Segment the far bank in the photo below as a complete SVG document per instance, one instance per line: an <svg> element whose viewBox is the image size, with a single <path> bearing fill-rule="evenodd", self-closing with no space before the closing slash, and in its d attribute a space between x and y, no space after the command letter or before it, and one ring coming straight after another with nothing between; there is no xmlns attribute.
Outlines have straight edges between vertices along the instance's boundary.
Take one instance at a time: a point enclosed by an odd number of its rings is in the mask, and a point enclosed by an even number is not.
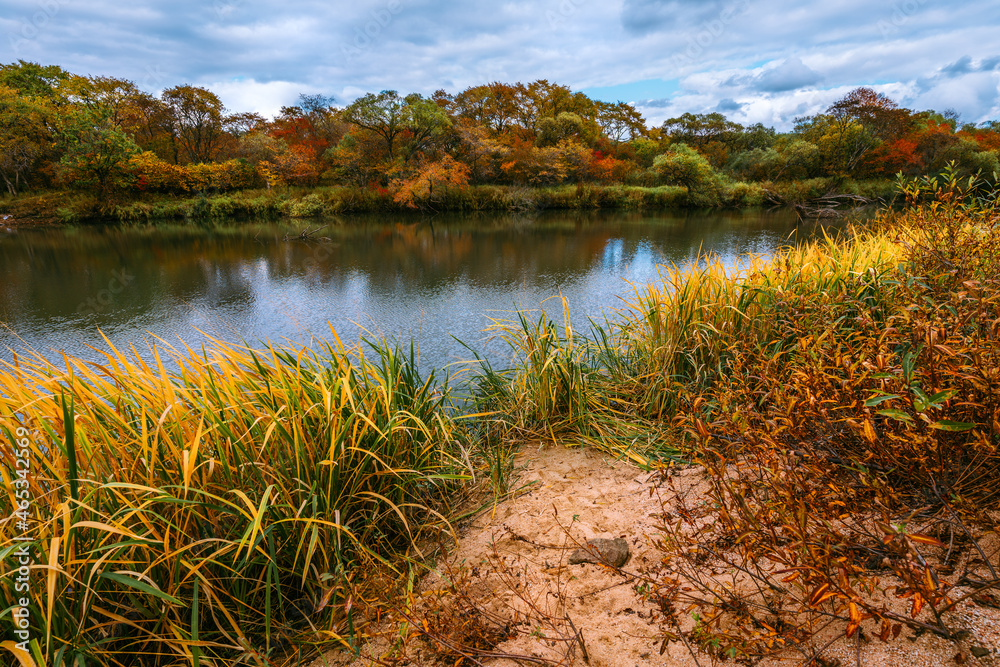
<svg viewBox="0 0 1000 667"><path fill-rule="evenodd" d="M783 207L842 210L856 204L891 201L895 191L895 181L882 180L860 181L815 178L810 180L775 183L727 183L711 188L690 188L683 186L646 186L576 184L542 187L503 185L480 185L461 188L439 188L421 200L402 203L387 188L376 187L329 186L252 189L225 192L209 189L190 194L152 194L104 199L82 190L54 190L0 199L0 215L6 215L3 225L106 223L127 225L211 221L265 221L288 217L306 219L332 215L384 213L412 213L416 218L443 212L531 212L549 210L607 209L634 210L743 209L762 207Z"/></svg>

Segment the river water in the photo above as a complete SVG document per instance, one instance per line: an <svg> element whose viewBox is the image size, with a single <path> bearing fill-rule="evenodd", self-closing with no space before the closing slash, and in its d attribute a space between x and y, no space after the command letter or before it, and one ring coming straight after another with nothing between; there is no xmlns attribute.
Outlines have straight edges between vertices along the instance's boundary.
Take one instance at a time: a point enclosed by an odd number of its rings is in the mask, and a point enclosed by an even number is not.
<svg viewBox="0 0 1000 667"><path fill-rule="evenodd" d="M369 335L416 341L423 369L442 368L472 357L456 338L504 366L510 354L485 331L494 319L510 318L519 310L545 310L561 321L564 297L576 329L584 328L588 318L612 317L632 291L631 284L656 280L659 264L692 262L703 252L715 252L731 265L744 253L765 253L815 230L798 228L791 212L561 212L532 215L379 216L256 224L135 228L91 227L26 230L0 234L0 359L11 360L13 352L33 348L52 358L62 351L94 361L107 346L101 333L119 348L134 344L142 353L155 335L169 343L201 344L207 335L233 341L309 344L314 337L331 338L331 325L347 344ZM324 227L304 238L298 235Z"/></svg>

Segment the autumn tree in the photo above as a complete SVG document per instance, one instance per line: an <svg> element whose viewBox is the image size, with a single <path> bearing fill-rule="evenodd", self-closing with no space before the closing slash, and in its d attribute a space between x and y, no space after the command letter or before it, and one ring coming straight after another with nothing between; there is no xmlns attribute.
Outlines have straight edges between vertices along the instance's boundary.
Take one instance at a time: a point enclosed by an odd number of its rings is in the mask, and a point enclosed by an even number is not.
<svg viewBox="0 0 1000 667"><path fill-rule="evenodd" d="M100 110L101 115L120 128L127 129L134 121L134 103L143 94L132 81L110 77L97 76L93 77L78 77L71 83L73 101L95 110Z"/></svg>
<svg viewBox="0 0 1000 667"><path fill-rule="evenodd" d="M496 135L502 134L513 128L519 116L519 105L525 92L523 86L494 82L489 84L470 87L456 95L450 106L459 117L469 119L489 129Z"/></svg>
<svg viewBox="0 0 1000 667"><path fill-rule="evenodd" d="M271 123L270 130L271 134L286 141L291 146L297 146L312 155L312 159L318 164L327 150L338 143L351 127L342 117L341 113L333 106L334 98L323 95L309 95L301 94L297 105L282 107L280 115Z"/></svg>
<svg viewBox="0 0 1000 667"><path fill-rule="evenodd" d="M50 127L52 111L42 100L29 96L22 96L17 90L4 86L0 86L0 175L8 192L15 196L29 185L29 178L45 155L50 152L52 141L52 133Z"/></svg>
<svg viewBox="0 0 1000 667"><path fill-rule="evenodd" d="M802 120L797 124L796 131L806 139L818 145L827 157L831 171L842 176L852 175L869 153L885 142L895 141L907 131L911 122L911 116L908 110L902 109L890 98L869 88L862 87L853 91L829 107L824 115Z"/></svg>
<svg viewBox="0 0 1000 667"><path fill-rule="evenodd" d="M267 123L266 119L257 112L241 112L228 115L224 120L224 130L237 139L252 133L263 130Z"/></svg>
<svg viewBox="0 0 1000 667"><path fill-rule="evenodd" d="M453 150L456 157L470 168L470 180L477 183L483 183L497 178L501 172L500 166L509 150L503 143L493 137L491 131L485 127L468 120L463 120L456 124L454 128L457 140Z"/></svg>
<svg viewBox="0 0 1000 667"><path fill-rule="evenodd" d="M212 161L218 148L224 137L224 107L218 96L205 88L188 85L181 85L164 91L161 97L169 110L173 126L173 136L179 148L179 155L185 162L198 163Z"/></svg>
<svg viewBox="0 0 1000 667"><path fill-rule="evenodd" d="M423 208L445 198L449 189L463 189L468 185L469 167L445 154L442 159L423 165L411 178L394 180L393 185L396 191L393 197L394 201L410 208Z"/></svg>

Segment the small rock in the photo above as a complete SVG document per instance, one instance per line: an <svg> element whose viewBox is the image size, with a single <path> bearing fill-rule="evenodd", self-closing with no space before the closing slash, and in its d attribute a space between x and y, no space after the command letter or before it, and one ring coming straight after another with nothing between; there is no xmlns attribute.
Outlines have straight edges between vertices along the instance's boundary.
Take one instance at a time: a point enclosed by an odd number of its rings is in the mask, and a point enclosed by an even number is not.
<svg viewBox="0 0 1000 667"><path fill-rule="evenodd" d="M970 651L972 655L978 658L982 658L990 655L990 650L983 647L975 646L970 647Z"/></svg>
<svg viewBox="0 0 1000 667"><path fill-rule="evenodd" d="M585 563L605 564L614 567L620 567L626 563L630 555L630 551L627 541L621 538L610 539L599 538L588 541L583 548L578 549L571 554L568 561L570 565Z"/></svg>

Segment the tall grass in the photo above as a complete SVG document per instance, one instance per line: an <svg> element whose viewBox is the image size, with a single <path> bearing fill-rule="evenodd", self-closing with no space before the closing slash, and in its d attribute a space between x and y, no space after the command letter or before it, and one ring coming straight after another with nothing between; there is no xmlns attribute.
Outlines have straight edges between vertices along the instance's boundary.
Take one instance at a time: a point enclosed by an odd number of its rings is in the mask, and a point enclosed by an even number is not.
<svg viewBox="0 0 1000 667"><path fill-rule="evenodd" d="M799 333L826 322L827 309L845 307L837 321L847 324L862 309L884 318L889 301L884 289L903 252L887 233L857 230L837 238L829 236L797 247L780 250L771 257L749 256L740 259L735 267L727 268L720 257L708 256L695 265L662 267L660 281L635 287L634 296L625 306L621 343L638 362L637 378L643 388L640 403L655 415L670 414L680 408L680 394L707 390L730 373L733 356L753 354L770 363L797 353ZM794 317L794 327L787 326Z"/></svg>
<svg viewBox="0 0 1000 667"><path fill-rule="evenodd" d="M515 320L495 322L492 330L514 351L515 365L504 373L489 368L478 377L479 400L505 416L511 433L578 444L589 444L647 466L676 455L678 440L670 421L682 411L708 402L707 396L727 380L735 363L779 364L800 353L800 334L813 326L828 326L830 309L841 310L833 319L848 330L863 312L884 319L891 304L890 278L903 252L887 233L857 231L842 238L827 237L798 247L781 250L771 257L746 256L734 267L726 267L720 257L708 256L689 266L662 266L659 281L634 287L634 294L614 321L590 325L589 330L575 331L567 316L561 327L543 314L536 320L521 312ZM718 410L719 400L710 402Z"/></svg>
<svg viewBox="0 0 1000 667"><path fill-rule="evenodd" d="M11 518L0 521L0 551L6 565L0 586L4 609L19 605L13 553L27 537L33 560L29 593L32 637L29 657L4 643L24 664L274 664L295 645L354 645L350 591L364 589L364 579L399 566L398 554L418 559L423 544L448 527L444 520L455 485L472 473L466 437L449 414L447 387L419 376L415 358L386 343L346 350L335 337L317 351L268 346L258 351L217 341L202 351L155 346L144 358L112 348L98 365L65 356L60 363L23 355L0 369L0 428L8 441L0 455L6 477L16 476L15 442L28 449L31 516L26 529ZM17 504L12 483L0 500L0 514L10 518Z"/></svg>

